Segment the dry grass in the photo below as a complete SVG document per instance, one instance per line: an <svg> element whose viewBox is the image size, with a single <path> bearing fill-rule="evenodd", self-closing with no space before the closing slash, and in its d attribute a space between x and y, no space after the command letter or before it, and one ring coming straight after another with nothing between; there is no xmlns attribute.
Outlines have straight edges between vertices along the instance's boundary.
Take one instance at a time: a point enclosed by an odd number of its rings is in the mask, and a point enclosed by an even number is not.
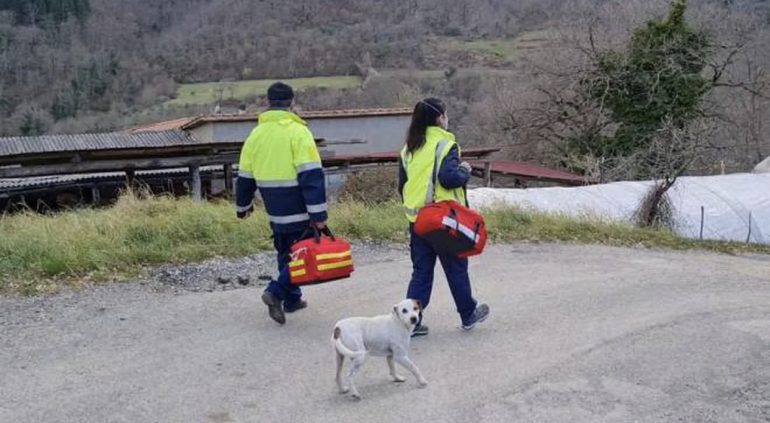
<svg viewBox="0 0 770 423"><path fill-rule="evenodd" d="M190 200L161 197L141 199L126 194L114 207L106 209L85 209L52 215L24 214L0 216L0 292L28 294L53 291L67 285L75 286L139 275L146 267L165 263L193 262L213 257L235 257L244 256L272 248L266 217L261 212L244 221L236 219L232 205L226 202L195 203ZM756 252L770 254L770 246L720 242L686 240L666 230L640 229L633 226L588 219L577 219L508 208L484 211L492 239L498 242L516 241L590 243L623 246L640 246L676 249L697 249L727 253ZM399 204L393 200L375 205L358 201L344 201L331 206L330 225L338 234L352 240L368 240L388 242L405 242L407 237L406 222Z"/></svg>

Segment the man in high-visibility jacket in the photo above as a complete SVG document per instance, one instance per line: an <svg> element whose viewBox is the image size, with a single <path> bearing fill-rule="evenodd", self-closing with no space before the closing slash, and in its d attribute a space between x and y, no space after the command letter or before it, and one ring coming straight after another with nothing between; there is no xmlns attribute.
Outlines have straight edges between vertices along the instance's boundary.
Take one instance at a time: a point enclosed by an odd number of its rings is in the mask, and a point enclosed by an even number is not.
<svg viewBox="0 0 770 423"><path fill-rule="evenodd" d="M306 307L300 287L290 284L289 267L291 245L301 239L311 225L320 229L324 227L327 219L327 211L324 174L319 154L312 134L303 120L291 111L294 103L294 94L291 86L278 82L270 86L267 93L270 108L259 115L258 123L245 142L240 155L238 178L236 184L236 201L238 218L246 218L254 209L253 202L256 190L258 189L268 215L277 254L279 277L270 282L262 296L271 318L280 324L285 324L285 313L290 313Z"/></svg>

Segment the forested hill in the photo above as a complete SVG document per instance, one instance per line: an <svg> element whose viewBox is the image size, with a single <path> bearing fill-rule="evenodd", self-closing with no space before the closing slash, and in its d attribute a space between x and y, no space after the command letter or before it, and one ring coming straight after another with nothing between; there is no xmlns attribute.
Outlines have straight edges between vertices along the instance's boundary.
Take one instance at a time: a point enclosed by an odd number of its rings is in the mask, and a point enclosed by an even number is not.
<svg viewBox="0 0 770 423"><path fill-rule="evenodd" d="M0 135L31 134L61 130L82 129L75 123L87 117L133 113L173 97L178 84L191 82L353 74L363 66L381 68L443 69L453 65L451 55L437 54L435 39L510 39L524 32L540 29L563 17L566 1L553 0L245 0L0 0ZM764 6L765 1L725 1L727 7L744 10ZM606 0L583 0L583 3L605 4ZM110 127L109 121L102 121L102 127Z"/></svg>
<svg viewBox="0 0 770 423"><path fill-rule="evenodd" d="M357 63L388 67L420 67L426 64L426 38L433 35L487 37L507 37L536 26L548 18L545 9L556 10L560 1L529 0L513 2L506 0L429 0L425 1L347 0L258 1L244 0L1 0L0 24L0 117L3 134L39 132L38 119L47 127L59 120L117 108L124 110L153 104L160 97L173 95L175 83L217 80L352 74Z"/></svg>

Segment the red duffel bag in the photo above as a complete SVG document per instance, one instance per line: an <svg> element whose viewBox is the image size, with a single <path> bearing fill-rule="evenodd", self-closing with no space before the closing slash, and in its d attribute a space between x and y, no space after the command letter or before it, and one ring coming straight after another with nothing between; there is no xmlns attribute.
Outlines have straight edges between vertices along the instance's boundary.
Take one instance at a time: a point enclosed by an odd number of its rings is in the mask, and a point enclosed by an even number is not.
<svg viewBox="0 0 770 423"><path fill-rule="evenodd" d="M488 237L483 218L479 213L466 207L455 201L441 201L428 204L421 208L418 214L414 229L416 234L428 241L437 253L444 255L452 255L463 258L479 254L483 251Z"/></svg>
<svg viewBox="0 0 770 423"><path fill-rule="evenodd" d="M334 236L326 226L323 230L313 229L313 237L296 242L291 248L291 260L289 264L290 280L293 285L308 285L328 282L349 277L354 270L350 243Z"/></svg>

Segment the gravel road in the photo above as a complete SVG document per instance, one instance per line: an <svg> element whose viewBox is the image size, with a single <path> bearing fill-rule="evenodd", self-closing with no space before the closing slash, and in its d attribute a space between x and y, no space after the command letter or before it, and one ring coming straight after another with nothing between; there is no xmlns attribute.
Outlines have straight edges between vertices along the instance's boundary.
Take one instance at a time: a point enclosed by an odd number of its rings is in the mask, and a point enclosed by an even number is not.
<svg viewBox="0 0 770 423"><path fill-rule="evenodd" d="M408 252L403 246L356 245L357 268L353 278L305 289L310 308L289 316L285 327L272 323L259 299L261 276L273 274L272 255L156 269L148 279L35 298L0 297L0 422L395 422L408 421L467 422L770 422L770 257L553 244L492 245L481 257L472 259L471 273L477 297L491 305L491 318L469 333L462 332L443 276L437 278L432 302L425 316L431 335L412 341L412 357L430 383L420 390L411 376L405 384L390 383L384 359L370 358L359 376L360 402L336 393L333 355L329 342L334 321L347 316L383 314L404 295L410 271Z"/></svg>

